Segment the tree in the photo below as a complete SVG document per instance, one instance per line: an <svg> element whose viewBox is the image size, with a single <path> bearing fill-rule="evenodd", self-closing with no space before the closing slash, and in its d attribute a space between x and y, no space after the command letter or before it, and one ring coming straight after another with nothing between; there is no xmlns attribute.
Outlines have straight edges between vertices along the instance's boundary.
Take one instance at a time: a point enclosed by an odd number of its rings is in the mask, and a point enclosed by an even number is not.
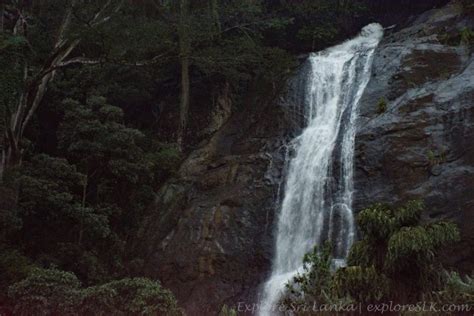
<svg viewBox="0 0 474 316"><path fill-rule="evenodd" d="M22 64L19 60L25 59L29 52L27 44L23 37L0 33L0 67L5 70L0 73L0 130L5 136L0 143L2 150L2 155L0 165L0 180L2 180L7 162L8 143L4 142L7 140L6 135L9 129L11 113L12 109L17 105L18 97L21 93L21 87L23 86L25 78L24 68Z"/></svg>
<svg viewBox="0 0 474 316"><path fill-rule="evenodd" d="M462 277L459 273L451 271L451 272L444 271L443 279L444 287L439 291L435 291L432 296L433 300L441 303L442 304L467 304L474 305L474 274L470 276L466 276Z"/></svg>
<svg viewBox="0 0 474 316"><path fill-rule="evenodd" d="M17 201L11 210L2 211L1 224L5 227L2 242L21 249L31 259L47 265L52 263L62 269L72 271L87 284L102 282L122 274L128 269L128 260L137 273L140 259L135 256L127 258L128 250L126 244L136 233L148 207L153 202L155 195L153 188L157 186L176 170L182 157L174 146L160 143L152 138L148 138L139 130L125 126L123 112L120 108L107 104L104 97L90 96L84 103L67 98L59 105L62 121L57 130L58 145L54 153L60 157L27 152L22 166L15 177L18 185Z"/></svg>
<svg viewBox="0 0 474 316"><path fill-rule="evenodd" d="M295 276L291 281L286 284L284 293L280 301L281 305L290 310L294 310L297 306L302 311L304 306L313 306L314 303L323 304L333 304L338 303L342 304L351 302L349 298L338 297L334 291L333 282L333 274L331 250L331 244L325 243L320 249L316 245L311 252L307 253L303 259L303 271Z"/></svg>
<svg viewBox="0 0 474 316"><path fill-rule="evenodd" d="M85 281L98 281L103 279L107 271L106 260L114 260L115 256L107 257L107 252L98 249L115 249L117 241L116 232L112 231L110 220L114 212L107 208L96 207L83 202L83 195L86 176L76 170L76 166L69 164L66 159L54 158L44 154L39 154L25 161L18 181L19 185L18 216L21 220L21 229L11 237L11 242L24 249L26 255L35 260L48 264L54 264L63 268L73 269Z"/></svg>
<svg viewBox="0 0 474 316"><path fill-rule="evenodd" d="M101 285L83 288L81 283L73 273L52 269L34 268L30 273L28 277L10 286L8 295L14 300L14 315L139 315L184 315L171 292L161 287L160 283L144 278L127 278L113 281Z"/></svg>
<svg viewBox="0 0 474 316"><path fill-rule="evenodd" d="M45 94L49 84L54 77L58 69L75 63L88 64L98 62L82 57L70 57L81 42L81 33L71 32L73 20L85 25L89 28L93 29L108 21L113 13L117 12L121 5L111 0L107 1L99 7L94 2L92 6L83 5L80 0L69 0L64 8L60 5L53 7L62 14L62 21L56 32L55 38L48 48L49 52L43 52L39 67L23 56L17 56L12 66L21 67L23 76L22 81L23 88L17 93L15 105L7 109L2 153L2 160L0 166L1 177L6 169L21 163L23 151L21 143L25 129L31 121ZM16 41L20 40L28 46L33 47L29 20L31 19L30 13L31 7L20 1L15 4L9 4L8 6L12 13L10 17L8 35L12 39ZM81 10L91 12L87 20L78 19Z"/></svg>
<svg viewBox="0 0 474 316"><path fill-rule="evenodd" d="M27 277L30 271L33 266L30 260L26 257L19 251L15 249L8 249L2 248L0 255L0 293L7 293L8 286L21 280ZM2 295L0 295L0 300L2 299Z"/></svg>
<svg viewBox="0 0 474 316"><path fill-rule="evenodd" d="M23 280L12 285L9 289L9 295L15 303L14 310L15 315L52 315L56 314L63 315L72 315L81 300L80 282L74 274L54 269L44 269L36 268L31 271L29 276Z"/></svg>
<svg viewBox="0 0 474 316"><path fill-rule="evenodd" d="M275 47L267 47L263 40L264 32L270 29L279 29L288 23L287 19L273 16L270 12L266 11L264 1L219 1L211 0L199 2L181 0L168 6L167 20L174 25L178 35L178 60L180 72L179 97L179 123L177 141L182 150L185 140L193 89L197 86L212 90L231 88L232 92L238 91L253 79L260 81L270 80L277 81L285 81L294 65L292 57L283 50Z"/></svg>
<svg viewBox="0 0 474 316"><path fill-rule="evenodd" d="M81 303L80 313L98 315L102 314L113 315L163 315L178 316L183 314L171 292L161 287L161 283L144 278L126 278L107 283L102 285L91 287L84 290L83 299Z"/></svg>
<svg viewBox="0 0 474 316"><path fill-rule="evenodd" d="M410 201L403 206L395 209L383 204L377 204L362 211L358 216L358 225L363 237L353 245L348 258L348 268L339 270L337 278L341 280L339 291L343 293L352 294L351 286L342 282L351 278L351 268L357 266L359 270L374 269L379 278L386 279L389 287L386 293L392 300L403 302L419 299L423 293L429 293L439 286L441 265L437 254L445 247L459 240L459 232L455 224L445 221L441 221L422 224L420 219L424 204L420 201ZM360 296L373 298L371 286L359 290Z"/></svg>
<svg viewBox="0 0 474 316"><path fill-rule="evenodd" d="M442 270L438 253L446 246L459 240L459 232L454 224L443 221L424 223L420 221L423 204L419 201L410 201L400 208L393 208L383 204L376 204L360 212L356 221L363 237L352 246L347 262L348 266L339 269L335 272L331 271L331 249L326 245L320 251L316 248L303 258L304 273L296 276L288 285L282 300L285 306L304 304L311 305L315 302L319 304L325 304L357 302L364 304L388 301L407 303L414 302L443 288ZM450 296L450 290L443 290L440 295Z"/></svg>
<svg viewBox="0 0 474 316"><path fill-rule="evenodd" d="M107 236L110 232L108 225L108 219L105 214L101 214L81 203L82 199L82 189L86 175L77 172L76 168L64 159L50 157L44 154L35 156L25 164L19 181L20 185L20 192L18 206L18 213L23 223L22 232L28 232L28 248L38 253L54 251L58 246L57 242L79 242L81 231L86 230L93 236L98 238Z"/></svg>
<svg viewBox="0 0 474 316"><path fill-rule="evenodd" d="M91 96L84 104L70 99L63 101L64 119L58 130L58 144L61 151L85 176L83 185L82 204L91 205L103 209L116 210L111 215L112 222L116 223L115 231L125 231L138 224L140 217L140 212L144 210L146 204L151 202L154 196L152 187L156 170L160 168L160 161L152 160L158 156L149 155L144 149L145 135L137 129L129 128L124 125L123 112L120 108L107 104L104 97ZM134 199L138 193L142 199ZM144 206L138 208L139 203ZM161 153L158 149L155 154ZM149 194L140 194L145 191Z"/></svg>
<svg viewBox="0 0 474 316"><path fill-rule="evenodd" d="M181 65L181 82L180 105L180 120L178 132L178 145L182 148L187 125L189 106L190 91L189 64L190 44L190 35L189 6L188 0L180 0L180 8L178 32L179 36L180 63Z"/></svg>
<svg viewBox="0 0 474 316"><path fill-rule="evenodd" d="M233 308L226 306L228 305L223 305L220 311L218 316L237 316L237 311Z"/></svg>
<svg viewBox="0 0 474 316"><path fill-rule="evenodd" d="M367 9L365 0L310 0L294 1L282 0L275 9L278 14L292 17L292 23L285 30L285 37L293 40L280 44L284 47L290 50L296 49L310 52L322 49L327 46L348 37L354 35L353 31L361 27L354 25L354 21L362 15Z"/></svg>

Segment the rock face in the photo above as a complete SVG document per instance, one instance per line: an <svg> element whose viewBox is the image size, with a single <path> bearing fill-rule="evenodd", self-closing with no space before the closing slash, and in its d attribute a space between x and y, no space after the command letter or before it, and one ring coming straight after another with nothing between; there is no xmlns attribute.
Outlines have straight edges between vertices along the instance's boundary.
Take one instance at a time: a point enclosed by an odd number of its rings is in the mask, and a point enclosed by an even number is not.
<svg viewBox="0 0 474 316"><path fill-rule="evenodd" d="M172 290L189 315L212 315L218 313L223 304L233 305L240 301L255 302L259 286L266 277L272 256L273 244L273 225L274 207L284 161L284 152L282 148L293 123L288 120L289 116L284 107L275 105L275 95L263 100L250 96L252 103L232 116L210 139L206 144L192 153L182 165L176 177L168 182L160 191L153 214L144 225L139 248L146 254L146 274L161 280L164 285ZM223 123L220 114L218 119Z"/></svg>
<svg viewBox="0 0 474 316"><path fill-rule="evenodd" d="M268 277L272 255L275 206L285 158L284 146L289 135L297 129L297 124L288 107L278 105L273 96L263 100L251 95L246 109L231 112L226 98L222 99L221 109L207 132L214 133L208 142L192 153L182 166L177 175L163 187L141 234L140 252L145 253L146 275L159 279L175 293L180 303L190 315L214 315L223 304L233 305L241 301L254 304L261 283ZM454 220L461 226L463 242L447 253L448 263L470 272L474 267L474 108L474 59L469 47L460 44L460 29L473 26L472 20L462 16L459 5L450 6L423 14L407 28L392 34L388 32L376 52L371 80L361 101L358 131L356 142L355 209L359 210L375 201L397 202L416 197L423 197L427 205L426 220L445 218ZM257 95L269 95L260 91Z"/></svg>
<svg viewBox="0 0 474 316"><path fill-rule="evenodd" d="M398 202L414 198L423 198L426 204L425 219L452 219L460 226L463 241L456 247L447 251L446 262L468 272L474 270L474 136L474 60L471 47L461 42L462 29L473 27L473 19L463 16L461 5L451 4L443 8L424 13L409 27L393 34L387 34L378 49L374 60L372 76L361 102L361 113L356 140L355 208L359 210L375 201Z"/></svg>

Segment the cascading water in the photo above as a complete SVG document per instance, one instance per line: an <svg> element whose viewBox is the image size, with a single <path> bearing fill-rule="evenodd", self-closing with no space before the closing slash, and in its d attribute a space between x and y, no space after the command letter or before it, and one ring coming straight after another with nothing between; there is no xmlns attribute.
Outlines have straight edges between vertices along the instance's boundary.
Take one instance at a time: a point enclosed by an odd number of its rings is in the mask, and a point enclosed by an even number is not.
<svg viewBox="0 0 474 316"><path fill-rule="evenodd" d="M383 28L378 24L370 24L362 29L361 33L355 38L316 54L311 54L304 72L303 89L297 98L304 113L305 127L300 135L293 140L291 145L295 153L289 164L280 211L276 241L276 250L270 278L264 285L260 307L260 315L272 315L285 284L301 269L303 256L315 245L327 240L333 244L336 267L342 265L354 240L355 232L352 210L354 141L355 137L355 123L357 116L357 105L369 80L373 53L383 34Z"/></svg>

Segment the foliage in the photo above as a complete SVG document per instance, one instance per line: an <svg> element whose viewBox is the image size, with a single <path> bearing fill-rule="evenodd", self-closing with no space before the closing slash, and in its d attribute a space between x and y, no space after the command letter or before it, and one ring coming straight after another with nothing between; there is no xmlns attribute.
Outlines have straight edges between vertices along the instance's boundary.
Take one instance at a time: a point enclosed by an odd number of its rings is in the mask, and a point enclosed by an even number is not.
<svg viewBox="0 0 474 316"><path fill-rule="evenodd" d="M107 228L101 228L107 226L106 219L99 214L95 214L81 205L81 188L83 183L84 175L76 171L75 166L71 165L64 159L50 157L44 154L33 156L31 161L25 164L20 181L19 215L23 218L23 229L27 229L32 237L38 242L45 241L49 239L57 239L53 232L61 236L63 240L74 240L74 235L78 235L79 223L84 222L93 225L89 228L100 236L104 236L108 234ZM40 228L34 229L38 224L38 220L42 222ZM41 246L37 243L33 248L40 250ZM68 226L62 228L66 222ZM49 245L55 247L54 243Z"/></svg>
<svg viewBox="0 0 474 316"><path fill-rule="evenodd" d="M233 308L226 306L228 305L223 305L223 306L219 313L219 316L237 316L237 311Z"/></svg>
<svg viewBox="0 0 474 316"><path fill-rule="evenodd" d="M136 314L147 315L159 315L164 314L172 316L175 315L182 315L182 311L178 308L176 300L170 291L163 289L159 283L145 278L127 278L88 288L84 290L83 299L81 306L81 312L87 314L96 314L103 313L117 315L132 315Z"/></svg>
<svg viewBox="0 0 474 316"><path fill-rule="evenodd" d="M22 225L22 220L18 215L15 206L17 195L14 188L10 188L6 185L3 187L0 186L0 199L2 199L2 202L0 206L0 245L7 243L9 239L10 239L21 229ZM7 175L10 176L11 172ZM7 184L11 185L10 183Z"/></svg>
<svg viewBox="0 0 474 316"><path fill-rule="evenodd" d="M460 2L463 8L464 12L466 12L468 14L474 14L474 3L471 2L473 1L467 0L460 0Z"/></svg>
<svg viewBox="0 0 474 316"><path fill-rule="evenodd" d="M280 303L289 310L293 310L295 306L312 306L315 302L319 304L325 304L348 303L350 302L347 296L339 296L336 290L332 270L331 244L326 243L319 249L315 246L312 252L306 254L303 259L303 271L295 276L290 282L286 284L286 288Z"/></svg>
<svg viewBox="0 0 474 316"><path fill-rule="evenodd" d="M446 45L456 46L460 46L464 45L469 47L473 45L474 41L474 32L471 28L467 27L462 28L438 33L438 37L440 42Z"/></svg>
<svg viewBox="0 0 474 316"><path fill-rule="evenodd" d="M25 164L20 181L20 196L18 213L23 223L21 232L28 232L28 236L22 242L28 253L49 263L60 263L65 266L68 262L79 270L82 269L82 263L86 254L84 247L88 248L103 244L111 236L110 213L103 209L83 205L83 191L85 175L77 172L76 167L70 164L64 159L50 157L44 154L34 156ZM59 257L64 259L58 262ZM65 262L64 258L69 258Z"/></svg>
<svg viewBox="0 0 474 316"><path fill-rule="evenodd" d="M146 159L150 162L152 170L154 171L154 175L156 179L164 179L176 173L182 160L182 155L177 146L175 144L153 143L153 141L150 145L150 150L146 155Z"/></svg>
<svg viewBox="0 0 474 316"><path fill-rule="evenodd" d="M474 32L472 29L465 27L460 32L460 44L463 45L472 45L474 42Z"/></svg>
<svg viewBox="0 0 474 316"><path fill-rule="evenodd" d="M15 303L14 313L20 315L64 314L71 314L79 303L81 298L80 291L81 283L74 274L54 269L45 269L35 268L27 278L19 282L12 285L9 289L9 295Z"/></svg>
<svg viewBox="0 0 474 316"><path fill-rule="evenodd" d="M459 240L459 232L454 224L441 221L424 224L420 223L421 213L424 205L419 201L411 201L396 209L383 205L377 204L360 212L357 221L363 237L352 247L348 260L349 266L357 266L364 269L374 269L380 278L387 279L390 287L389 292L391 298L403 301L409 298L419 298L422 293L429 292L439 285L439 262L436 254L444 247ZM358 291L365 297L371 297L374 289L367 287Z"/></svg>
<svg viewBox="0 0 474 316"><path fill-rule="evenodd" d="M144 211L154 198L153 188L156 184L172 174L177 168L181 160L181 153L171 144L161 144L145 139L145 135L137 129L127 127L124 123L123 112L120 108L107 104L103 97L90 97L84 105L74 100L68 100L64 102L65 114L64 119L58 130L59 138L59 148L63 150L68 159L78 165L81 171L87 175L86 201L97 204L103 209L116 210L115 214L121 216L114 219L119 220L122 229L136 228ZM134 213L124 212L133 209Z"/></svg>
<svg viewBox="0 0 474 316"><path fill-rule="evenodd" d="M8 122L8 115L13 111L20 97L22 87L24 79L24 58L28 55L29 51L26 40L22 36L0 33L0 69L3 69L0 73L0 130L3 134L5 126ZM0 144L3 148L3 144Z"/></svg>
<svg viewBox="0 0 474 316"><path fill-rule="evenodd" d="M87 176L89 182L99 178L110 178L125 184L135 185L140 181L146 182L150 172L148 164L143 159L144 154L138 143L145 137L140 131L126 127L123 123L123 112L120 108L108 105L103 97L91 97L85 105L73 100L68 100L64 102L65 113L64 120L58 131L59 137L59 148L63 150L68 158L77 165ZM107 194L98 190L97 194ZM104 195L104 202L108 201Z"/></svg>
<svg viewBox="0 0 474 316"><path fill-rule="evenodd" d="M297 40L297 45L311 51L320 49L327 43L334 43L341 35L346 33L345 26L350 24L356 18L361 16L367 11L367 7L364 1L351 1L339 0L335 1L323 0L306 0L294 2L295 1L281 1L281 7L277 10L292 17L292 22L287 31L290 38L293 37L293 41Z"/></svg>
<svg viewBox="0 0 474 316"><path fill-rule="evenodd" d="M386 99L383 97L382 97L378 100L377 107L377 111L380 115L381 114L385 112L386 112L388 104L387 103Z"/></svg>
<svg viewBox="0 0 474 316"><path fill-rule="evenodd" d="M286 285L287 293L292 296L290 299L291 301L300 300L307 300L321 302L325 302L331 285L331 250L330 245L326 244L320 252L316 246L312 252L306 254L303 259L303 273L297 275L293 278L293 282ZM296 290L297 287L299 291Z"/></svg>
<svg viewBox="0 0 474 316"><path fill-rule="evenodd" d="M0 291L5 291L9 285L21 280L27 276L31 269L32 265L29 259L25 256L15 249L2 249L0 256Z"/></svg>
<svg viewBox="0 0 474 316"><path fill-rule="evenodd" d="M287 79L290 72L295 66L294 58L286 50L268 45L263 41L266 33L284 29L291 23L289 18L276 15L266 9L264 1L242 1L232 0L219 2L214 5L209 1L211 5L196 2L192 2L192 14L188 19L187 24L189 29L190 47L190 62L194 73L193 77L200 81L215 83L223 81L230 83L236 91L245 86L254 78L276 84Z"/></svg>
<svg viewBox="0 0 474 316"><path fill-rule="evenodd" d="M467 304L474 305L474 276L467 276L462 277L456 272L451 271L451 272L444 271L443 279L444 287L439 291L433 292L433 299L438 302L442 304Z"/></svg>
<svg viewBox="0 0 474 316"><path fill-rule="evenodd" d="M348 266L341 268L334 272L331 268L332 259L330 246L326 244L320 251L316 248L303 258L303 272L299 274L289 283L282 299L283 305L290 308L301 304L312 305L315 301L319 304L349 303L356 302L364 304L390 301L403 302L412 302L430 296L432 292L438 290L443 283L440 273L440 264L437 255L443 248L459 239L459 232L454 224L442 221L422 224L420 221L424 203L415 200L397 208L378 203L358 213L357 224L363 237L352 246L347 262ZM465 283L459 283L455 273L447 279L445 289L436 294L439 299L457 295L462 300L470 295L470 279Z"/></svg>
<svg viewBox="0 0 474 316"><path fill-rule="evenodd" d="M379 273L374 266L365 267L357 266L348 266L350 267L339 269L335 274L333 280L334 284L333 285L335 291L339 296L352 298L355 302L377 302L389 297L390 280L384 275ZM366 290L370 288L370 292Z"/></svg>
<svg viewBox="0 0 474 316"><path fill-rule="evenodd" d="M56 269L48 269L34 268L29 276L23 280L12 285L9 289L9 295L15 303L14 312L19 315L61 314L74 315L102 315L106 314L121 315L154 315L158 314L175 315L183 315L172 294L167 290L163 289L159 283L145 278L128 278L114 281L101 285L86 288L82 287L80 282L73 273L61 271Z"/></svg>
<svg viewBox="0 0 474 316"><path fill-rule="evenodd" d="M447 151L444 149L433 150L429 149L427 153L428 164L432 167L443 163L446 162L447 158Z"/></svg>

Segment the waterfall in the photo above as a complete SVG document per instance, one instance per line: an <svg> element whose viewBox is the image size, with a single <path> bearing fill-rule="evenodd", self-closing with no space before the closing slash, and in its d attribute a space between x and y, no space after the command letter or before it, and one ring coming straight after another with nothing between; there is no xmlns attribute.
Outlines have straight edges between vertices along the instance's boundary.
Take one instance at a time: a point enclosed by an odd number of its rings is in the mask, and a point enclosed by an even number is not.
<svg viewBox="0 0 474 316"><path fill-rule="evenodd" d="M373 54L383 34L383 28L378 24L370 24L363 28L360 34L355 38L321 52L310 54L303 73L302 87L297 95L296 100L302 111L305 125L300 135L291 142L294 154L289 163L280 210L276 239L276 246L271 275L263 287L262 298L260 302L260 315L272 315L284 286L302 267L303 256L316 245L328 240L332 243L335 257L334 266L342 266L355 237L355 231L352 207L355 125L357 117L357 105L369 80Z"/></svg>

